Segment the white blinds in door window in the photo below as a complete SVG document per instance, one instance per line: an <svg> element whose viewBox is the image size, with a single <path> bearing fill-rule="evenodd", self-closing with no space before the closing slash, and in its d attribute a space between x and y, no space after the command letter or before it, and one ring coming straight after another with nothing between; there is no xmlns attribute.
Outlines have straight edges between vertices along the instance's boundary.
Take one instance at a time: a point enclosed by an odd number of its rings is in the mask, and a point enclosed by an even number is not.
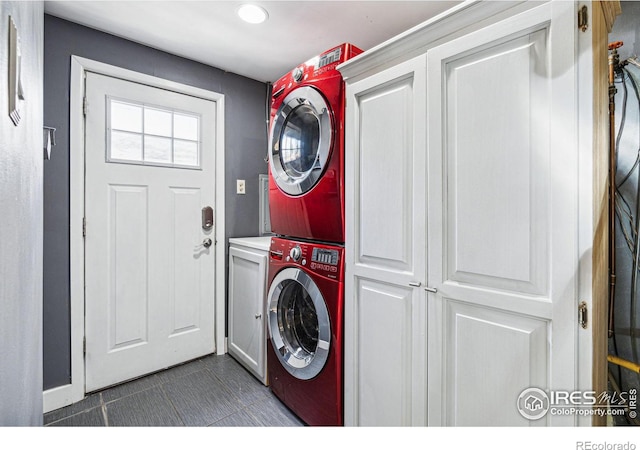
<svg viewBox="0 0 640 450"><path fill-rule="evenodd" d="M130 101L112 98L108 98L106 123L107 133L107 162L164 166L188 168L200 168L200 115L156 107Z"/></svg>

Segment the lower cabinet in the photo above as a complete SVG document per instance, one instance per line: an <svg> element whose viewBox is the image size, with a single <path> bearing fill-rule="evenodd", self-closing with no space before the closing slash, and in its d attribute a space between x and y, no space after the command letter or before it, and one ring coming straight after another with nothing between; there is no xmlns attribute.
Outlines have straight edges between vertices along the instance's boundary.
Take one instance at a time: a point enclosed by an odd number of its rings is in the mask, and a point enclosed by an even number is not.
<svg viewBox="0 0 640 450"><path fill-rule="evenodd" d="M268 254L271 237L256 237L254 238L233 238L229 240L230 245L229 249L228 314L228 353L267 386L266 353L266 300L268 261Z"/></svg>

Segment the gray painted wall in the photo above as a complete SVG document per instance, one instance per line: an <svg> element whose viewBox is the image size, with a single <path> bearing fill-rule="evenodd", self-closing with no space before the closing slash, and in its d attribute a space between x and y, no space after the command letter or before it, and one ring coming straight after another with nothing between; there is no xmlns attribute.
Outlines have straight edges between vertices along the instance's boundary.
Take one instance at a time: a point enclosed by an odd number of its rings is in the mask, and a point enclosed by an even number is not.
<svg viewBox="0 0 640 450"><path fill-rule="evenodd" d="M226 182L226 202L225 221L227 241L220 247L227 249L228 237L258 236L258 186L259 174L268 172L264 158L267 144L266 127L266 84L169 54L45 14L44 25L45 46L44 67L44 125L57 128L57 145L53 148L51 160L45 162L44 175L44 265L44 388L48 389L70 383L70 295L69 240L69 97L70 57L75 55L193 86L225 94ZM235 195L236 179L246 179L246 195Z"/></svg>
<svg viewBox="0 0 640 450"><path fill-rule="evenodd" d="M633 301L635 305L635 327L632 333L632 274L633 251L626 242L618 221L616 232L616 295L614 312L615 326L615 339L609 339L609 352L631 361L640 362L640 277L636 288L636 297ZM638 198L638 168L634 166L640 146L640 106L629 81L627 81L627 98L625 123L618 150L617 184L621 182L631 170L632 175L619 189L619 199L624 198L636 217L636 202ZM632 2L622 1L622 15L617 19L608 41L623 41L624 45L619 50L621 61L640 54L640 2ZM640 389L640 377L632 372L610 364L610 369L622 391L627 392L632 388ZM620 125L623 112L623 103L624 89L622 84L618 82L616 98L616 131L620 130ZM640 85L640 69L628 65L629 71L635 76ZM623 225L628 234L632 228L623 213ZM617 418L615 423L626 424L623 419ZM624 204L619 201L619 206ZM635 332L635 338L631 337Z"/></svg>
<svg viewBox="0 0 640 450"><path fill-rule="evenodd" d="M0 1L0 212L0 413L0 426L41 425L43 408L42 391L42 307L43 150L42 146L43 2L12 2ZM22 79L26 100L21 109L22 119L16 127L8 116L8 31L9 15L17 26L21 43L22 65Z"/></svg>

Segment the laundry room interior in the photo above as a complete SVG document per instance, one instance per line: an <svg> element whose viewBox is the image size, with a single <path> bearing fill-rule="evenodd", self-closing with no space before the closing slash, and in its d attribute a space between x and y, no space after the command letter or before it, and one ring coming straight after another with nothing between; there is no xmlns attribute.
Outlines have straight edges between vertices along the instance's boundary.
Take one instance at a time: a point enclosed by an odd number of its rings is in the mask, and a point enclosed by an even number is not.
<svg viewBox="0 0 640 450"><path fill-rule="evenodd" d="M1 204L0 427L24 432L37 426L43 439L51 429L195 427L338 430L348 429L360 438L372 429L473 427L481 433L494 427L544 427L567 431L573 449L587 438L633 448L640 443L628 430L639 425L637 395L640 384L640 310L640 1L166 1L0 1L0 73L4 114L0 126ZM470 447L477 435L444 435Z"/></svg>

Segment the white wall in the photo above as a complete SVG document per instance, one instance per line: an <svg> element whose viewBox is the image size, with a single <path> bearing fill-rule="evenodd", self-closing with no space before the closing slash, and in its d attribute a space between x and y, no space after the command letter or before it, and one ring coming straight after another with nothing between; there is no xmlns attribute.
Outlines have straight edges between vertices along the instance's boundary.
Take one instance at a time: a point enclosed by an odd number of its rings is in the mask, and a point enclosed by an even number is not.
<svg viewBox="0 0 640 450"><path fill-rule="evenodd" d="M43 179L42 121L43 113L43 2L0 1L0 426L42 425L42 315ZM9 15L14 19L20 37L22 57L22 79L26 100L22 107L22 121L15 127L8 115L8 33Z"/></svg>

